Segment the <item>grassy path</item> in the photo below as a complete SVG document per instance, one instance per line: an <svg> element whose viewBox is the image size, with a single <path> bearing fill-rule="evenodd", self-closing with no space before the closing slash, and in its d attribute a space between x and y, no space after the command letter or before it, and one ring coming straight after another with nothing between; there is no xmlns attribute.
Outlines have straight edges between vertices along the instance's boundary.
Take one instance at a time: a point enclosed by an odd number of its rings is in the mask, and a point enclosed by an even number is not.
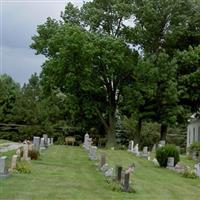
<svg viewBox="0 0 200 200"><path fill-rule="evenodd" d="M134 162L136 163L136 171L131 180L135 186L137 192L136 194L130 193L113 192L109 186L105 181L104 176L98 171L96 169L93 162L88 160L87 154L81 148L61 146L53 146L42 153L41 160L36 161L32 161L32 174L14 174L10 177L0 181L0 200L71 200L104 200L108 199L123 200L127 199L130 200L168 200L197 200L200 196L200 180L194 180L182 178L182 177L174 172L165 169L155 168L152 163L141 158L137 158L125 151L106 151L108 158L108 163L112 166L121 163L125 167Z"/></svg>

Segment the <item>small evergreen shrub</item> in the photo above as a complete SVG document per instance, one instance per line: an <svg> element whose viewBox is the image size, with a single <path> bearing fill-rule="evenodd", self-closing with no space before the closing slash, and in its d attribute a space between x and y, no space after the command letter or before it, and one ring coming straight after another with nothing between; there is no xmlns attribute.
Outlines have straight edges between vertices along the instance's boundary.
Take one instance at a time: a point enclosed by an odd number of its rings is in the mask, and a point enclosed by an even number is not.
<svg viewBox="0 0 200 200"><path fill-rule="evenodd" d="M16 168L16 172L17 171L20 173L24 173L28 174L31 173L31 169L30 164L25 161L19 161L21 162L17 162Z"/></svg>
<svg viewBox="0 0 200 200"><path fill-rule="evenodd" d="M167 165L168 157L174 157L174 165L176 165L179 161L180 160L179 153L175 145L168 145L161 147L157 149L156 153L156 157L161 167L166 167Z"/></svg>
<svg viewBox="0 0 200 200"><path fill-rule="evenodd" d="M29 150L28 155L31 159L32 160L38 160L38 159L40 155L38 151L34 150Z"/></svg>

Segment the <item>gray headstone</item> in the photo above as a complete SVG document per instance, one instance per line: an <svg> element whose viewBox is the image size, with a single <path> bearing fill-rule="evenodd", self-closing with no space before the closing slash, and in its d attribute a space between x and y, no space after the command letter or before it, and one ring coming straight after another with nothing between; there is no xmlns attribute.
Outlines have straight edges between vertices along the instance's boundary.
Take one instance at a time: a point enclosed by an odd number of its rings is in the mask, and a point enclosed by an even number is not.
<svg viewBox="0 0 200 200"><path fill-rule="evenodd" d="M0 178L3 178L8 176L9 175L8 171L7 162L7 156L3 156L1 157L0 158Z"/></svg>
<svg viewBox="0 0 200 200"><path fill-rule="evenodd" d="M195 165L195 171L196 177L197 175L200 179L200 163L196 164Z"/></svg>
<svg viewBox="0 0 200 200"><path fill-rule="evenodd" d="M44 141L44 145L47 149L48 145L48 135L47 134L43 134Z"/></svg>
<svg viewBox="0 0 200 200"><path fill-rule="evenodd" d="M40 149L40 137L34 137L33 140L34 149L37 151L41 150Z"/></svg>
<svg viewBox="0 0 200 200"><path fill-rule="evenodd" d="M108 169L105 173L105 176L108 177L112 177L113 175L113 168Z"/></svg>
<svg viewBox="0 0 200 200"><path fill-rule="evenodd" d="M96 155L97 147L95 146L91 146L90 149L89 156L90 160L96 160Z"/></svg>
<svg viewBox="0 0 200 200"><path fill-rule="evenodd" d="M174 157L168 157L167 166L168 167L174 167Z"/></svg>
<svg viewBox="0 0 200 200"><path fill-rule="evenodd" d="M104 172L106 172L109 168L108 164L107 163L105 164L101 167L101 171Z"/></svg>

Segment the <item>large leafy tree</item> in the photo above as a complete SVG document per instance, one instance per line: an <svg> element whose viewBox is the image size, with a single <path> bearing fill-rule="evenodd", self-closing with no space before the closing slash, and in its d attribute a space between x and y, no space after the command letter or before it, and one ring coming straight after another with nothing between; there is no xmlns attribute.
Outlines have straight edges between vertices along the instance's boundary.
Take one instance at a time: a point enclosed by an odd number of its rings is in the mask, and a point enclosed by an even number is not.
<svg viewBox="0 0 200 200"><path fill-rule="evenodd" d="M107 145L111 146L115 145L115 115L119 104L122 87L129 81L133 79L131 75L134 68L134 64L137 59L137 54L125 42L123 37L119 37L122 30L125 26L124 21L131 17L131 1L109 1L98 0L84 4L81 10L68 3L62 15L63 22L58 22L49 18L45 24L38 26L38 35L33 36L33 43L31 47L37 50L37 54L41 54L46 55L47 59L42 68L42 77L45 90L49 92L53 88L57 88L66 95L69 105L77 114L77 122L84 119L91 120L95 117L102 123L107 134ZM93 17L89 18L92 11Z"/></svg>
<svg viewBox="0 0 200 200"><path fill-rule="evenodd" d="M180 115L184 101L180 100L183 94L180 90L181 86L185 91L189 91L191 87L183 81L184 77L183 75L180 79L180 71L182 71L182 75L186 73L189 79L195 71L185 72L183 73L182 69L186 67L179 61L177 66L177 50L182 51L187 50L190 45L194 47L198 45L200 41L199 28L199 11L200 9L199 2L194 0L177 0L173 1L169 0L134 0L134 13L135 17L134 19L135 27L130 30L126 30L132 40L133 45L137 45L141 50L144 59L148 60L147 65L149 64L158 72L154 76L155 78L153 82L156 84L154 90L153 98L149 103L149 97L144 97L139 107L143 106L145 115L150 119L158 121L161 125L161 139L166 139L167 127L175 123L178 115L179 117ZM187 96L187 101L191 103L189 95L185 92L185 97ZM193 107L192 102L189 107ZM143 93L142 88L141 92Z"/></svg>

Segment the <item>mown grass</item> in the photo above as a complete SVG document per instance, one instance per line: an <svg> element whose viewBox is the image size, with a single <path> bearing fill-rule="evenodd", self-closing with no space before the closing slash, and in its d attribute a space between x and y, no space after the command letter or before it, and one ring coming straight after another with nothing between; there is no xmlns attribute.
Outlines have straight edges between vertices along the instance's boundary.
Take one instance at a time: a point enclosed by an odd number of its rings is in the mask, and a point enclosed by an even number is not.
<svg viewBox="0 0 200 200"><path fill-rule="evenodd" d="M102 173L95 168L95 161L89 161L86 153L83 149L78 147L58 146L53 146L41 153L41 160L35 161L31 161L32 169L32 174L19 174L15 173L7 179L0 180L0 200L55 200L59 199L66 200L100 200L109 199L122 200L126 199L133 200L185 200L195 200L199 199L200 193L200 180L194 179L187 179L172 171L156 167L149 161L134 156L126 151L99 150L98 153L105 152L107 156L107 160L110 166L114 167L116 164L120 164L125 168L133 162L136 164L136 170L131 176L131 182L137 193L131 193L117 192L113 191L106 181Z"/></svg>
<svg viewBox="0 0 200 200"><path fill-rule="evenodd" d="M0 144L8 143L9 141L1 139L0 140Z"/></svg>

